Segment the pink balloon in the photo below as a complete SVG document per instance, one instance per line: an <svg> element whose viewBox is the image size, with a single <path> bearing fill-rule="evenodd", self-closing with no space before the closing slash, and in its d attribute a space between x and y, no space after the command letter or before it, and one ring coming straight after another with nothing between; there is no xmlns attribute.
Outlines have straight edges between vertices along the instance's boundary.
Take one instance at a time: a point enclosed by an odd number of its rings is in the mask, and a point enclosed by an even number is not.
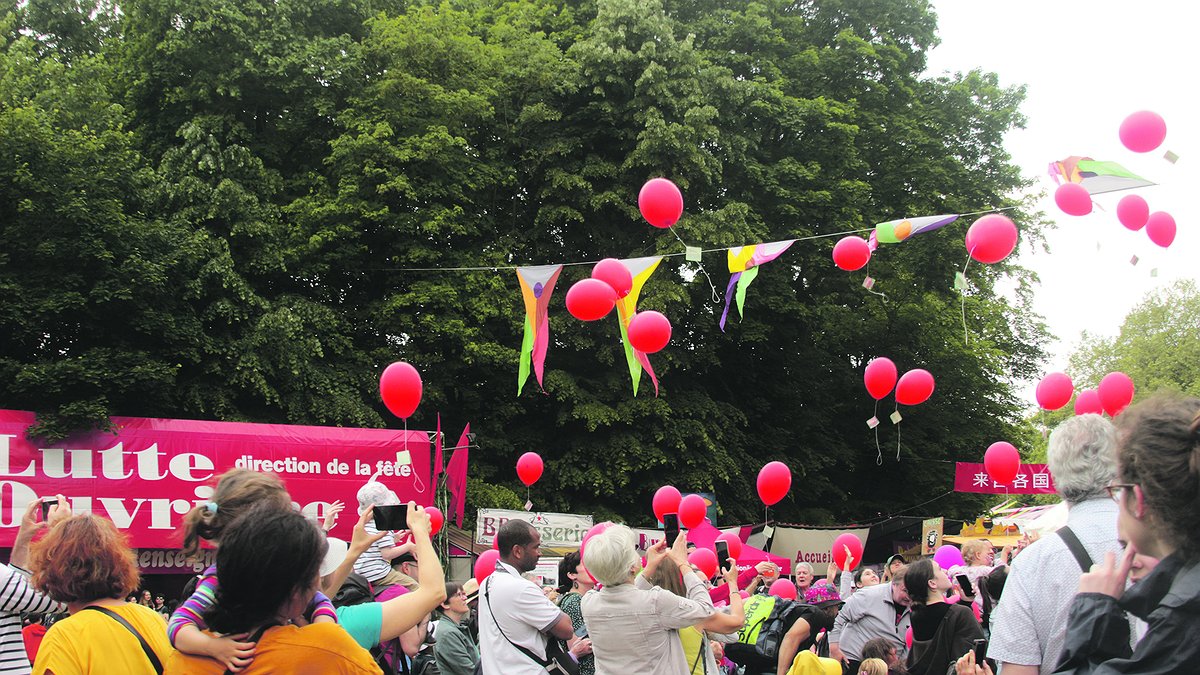
<svg viewBox="0 0 1200 675"><path fill-rule="evenodd" d="M790 600L797 600L797 591L795 585L789 580L781 578L774 581L769 588L768 592L770 595Z"/></svg>
<svg viewBox="0 0 1200 675"><path fill-rule="evenodd" d="M495 571L497 561L499 558L499 551L495 549L491 549L483 552L476 561L474 568L474 579L481 585L486 578Z"/></svg>
<svg viewBox="0 0 1200 675"><path fill-rule="evenodd" d="M995 482L1006 485L1014 479L1019 471L1020 458L1017 450L1011 443L1001 441L991 444L985 452L984 461L985 469Z"/></svg>
<svg viewBox="0 0 1200 675"><path fill-rule="evenodd" d="M631 319L627 328L627 333L630 344L634 349L648 354L660 351L669 343L672 331L670 322L664 315L656 311L643 311L635 313Z"/></svg>
<svg viewBox="0 0 1200 675"><path fill-rule="evenodd" d="M663 517L667 514L674 513L678 513L681 499L681 494L679 490L670 485L666 485L659 488L656 492L653 498L652 503L653 512L659 521L663 521Z"/></svg>
<svg viewBox="0 0 1200 675"><path fill-rule="evenodd" d="M851 533L844 533L836 538L832 547L832 551L833 561L839 569L846 569L846 549L849 548L850 554L850 567L853 568L862 560L863 550L863 543L857 536Z"/></svg>
<svg viewBox="0 0 1200 675"><path fill-rule="evenodd" d="M898 371L894 363L888 357L877 357L868 363L864 372L864 384L870 396L878 401L890 393L896 384Z"/></svg>
<svg viewBox="0 0 1200 675"><path fill-rule="evenodd" d="M1073 383L1068 376L1060 372L1053 372L1044 377L1037 386L1035 395L1040 407L1049 411L1057 410L1068 404L1074 392Z"/></svg>
<svg viewBox="0 0 1200 675"><path fill-rule="evenodd" d="M397 362L389 365L382 374L380 380L380 393L386 407L396 416L405 419L413 414L421 401L423 388L420 375L414 367L405 362Z"/></svg>
<svg viewBox="0 0 1200 675"><path fill-rule="evenodd" d="M1120 125L1119 136L1123 145L1132 151L1142 153L1153 151L1160 146L1165 139L1167 131L1164 119L1159 115L1151 111L1138 111L1128 116Z"/></svg>
<svg viewBox="0 0 1200 675"><path fill-rule="evenodd" d="M1145 226L1149 217L1149 207L1145 199L1135 194L1130 194L1122 198L1117 205L1117 212L1118 220L1129 230L1136 231Z"/></svg>
<svg viewBox="0 0 1200 675"><path fill-rule="evenodd" d="M923 369L915 369L907 372L900 377L896 385L896 402L904 405L917 405L926 401L933 394L935 383L932 374Z"/></svg>
<svg viewBox="0 0 1200 675"><path fill-rule="evenodd" d="M616 291L607 283L598 279L589 278L578 281L570 287L566 296L566 305L569 312L576 318L583 321L594 321L605 317L614 308L617 297Z"/></svg>
<svg viewBox="0 0 1200 675"><path fill-rule="evenodd" d="M618 298L624 298L631 292L633 280L630 270L616 258L607 258L597 262L592 271L591 278L605 282L613 289Z"/></svg>
<svg viewBox="0 0 1200 675"><path fill-rule="evenodd" d="M832 256L835 263L839 268L848 271L853 271L863 268L871 258L871 252L868 242L863 238L851 235L839 240L833 250Z"/></svg>
<svg viewBox="0 0 1200 675"><path fill-rule="evenodd" d="M1131 378L1123 372L1113 372L1106 375L1101 381L1098 388L1098 396L1105 412L1114 417L1121 413L1132 401L1134 394L1134 384Z"/></svg>
<svg viewBox="0 0 1200 675"><path fill-rule="evenodd" d="M1074 407L1075 415L1090 414L1088 413L1103 414L1103 405L1096 390L1083 390L1077 395Z"/></svg>
<svg viewBox="0 0 1200 675"><path fill-rule="evenodd" d="M762 467L757 478L757 492L764 504L768 506L776 504L786 496L791 487L792 479L790 468L781 461L772 461Z"/></svg>
<svg viewBox="0 0 1200 675"><path fill-rule="evenodd" d="M587 531L581 540L580 551L581 560L584 553L587 542L593 537L605 531L614 525L610 520L595 524Z"/></svg>
<svg viewBox="0 0 1200 675"><path fill-rule="evenodd" d="M964 565L964 561L960 549L950 544L946 544L937 549L934 555L934 561L938 563L944 570L949 570L951 567Z"/></svg>
<svg viewBox="0 0 1200 675"><path fill-rule="evenodd" d="M679 520L681 525L687 529L692 529L700 525L704 520L706 516L708 507L703 497L695 494L690 494L682 498L679 505ZM668 542L669 545L674 542Z"/></svg>
<svg viewBox="0 0 1200 675"><path fill-rule="evenodd" d="M740 559L743 548L743 543L739 537L735 534L730 532L720 534L717 538L718 541L726 541L728 548L729 556L736 560Z"/></svg>
<svg viewBox="0 0 1200 675"><path fill-rule="evenodd" d="M437 507L431 506L425 508L426 513L429 515L430 519L431 530L430 535L436 535L442 529L445 520L444 515Z"/></svg>
<svg viewBox="0 0 1200 675"><path fill-rule="evenodd" d="M528 487L537 482L543 473L544 467L542 458L535 452L526 452L517 460L516 469L520 480Z"/></svg>
<svg viewBox="0 0 1200 675"><path fill-rule="evenodd" d="M1064 183L1056 189L1054 197L1056 203L1061 210L1069 215L1076 216L1083 216L1091 213L1093 207L1090 193L1081 185L1077 183Z"/></svg>
<svg viewBox="0 0 1200 675"><path fill-rule="evenodd" d="M668 228L675 224L682 215L683 207L683 199L679 188L670 180L663 178L654 178L644 184L639 193L638 200L639 209L644 218L652 225L659 228Z"/></svg>
<svg viewBox="0 0 1200 675"><path fill-rule="evenodd" d="M1163 248L1169 247L1174 241L1176 234L1176 223L1172 216L1165 212L1155 212L1150 214L1146 223L1146 232L1152 242Z"/></svg>
<svg viewBox="0 0 1200 675"><path fill-rule="evenodd" d="M705 578L710 579L716 575L719 567L717 557L714 551L710 549L700 547L688 556L688 562L700 569L701 575Z"/></svg>
<svg viewBox="0 0 1200 675"><path fill-rule="evenodd" d="M1017 242L1018 232L1014 223L1002 214L987 214L976 221L970 227L966 236L966 248L973 259L986 264L993 264L1001 261L1011 254Z"/></svg>

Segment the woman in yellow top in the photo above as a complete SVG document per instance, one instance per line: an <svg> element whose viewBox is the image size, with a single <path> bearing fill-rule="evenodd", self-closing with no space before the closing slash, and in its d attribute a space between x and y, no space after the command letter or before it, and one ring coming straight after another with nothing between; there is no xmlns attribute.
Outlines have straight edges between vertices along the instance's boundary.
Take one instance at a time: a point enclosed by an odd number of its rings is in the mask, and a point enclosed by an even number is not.
<svg viewBox="0 0 1200 675"><path fill-rule="evenodd" d="M736 632L741 629L745 621L742 597L737 586L738 571L735 562L731 557L725 578L730 587L729 612L718 611L700 623L680 630L679 635L687 661L690 675L717 675L717 665L713 652L708 643L710 634L723 635ZM651 583L682 597L688 597L682 579L682 572L672 559L666 558L648 578ZM697 576L704 576L697 571Z"/></svg>
<svg viewBox="0 0 1200 675"><path fill-rule="evenodd" d="M166 620L154 610L124 599L139 586L140 579L134 555L117 529L109 520L90 515L70 516L53 525L45 537L31 546L32 583L35 587L53 599L67 605L70 616L55 623L43 638L32 671L37 675L103 674L150 675L158 672L172 650L166 636Z"/></svg>

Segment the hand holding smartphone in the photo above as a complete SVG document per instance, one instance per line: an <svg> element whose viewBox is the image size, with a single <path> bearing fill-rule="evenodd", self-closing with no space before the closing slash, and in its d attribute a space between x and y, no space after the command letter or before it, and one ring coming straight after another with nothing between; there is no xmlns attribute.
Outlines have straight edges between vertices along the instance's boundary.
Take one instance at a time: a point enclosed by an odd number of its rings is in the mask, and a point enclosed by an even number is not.
<svg viewBox="0 0 1200 675"><path fill-rule="evenodd" d="M55 497L45 497L41 503L41 513L43 523L47 520L49 511L52 506L58 504L58 499Z"/></svg>
<svg viewBox="0 0 1200 675"><path fill-rule="evenodd" d="M988 640L986 639L977 639L973 641L973 648L975 659L975 663L980 666L984 664L987 656Z"/></svg>
<svg viewBox="0 0 1200 675"><path fill-rule="evenodd" d="M975 597L974 589L969 578L965 575L960 574L955 577L963 595L970 597Z"/></svg>
<svg viewBox="0 0 1200 675"><path fill-rule="evenodd" d="M668 513L663 515L664 531L664 540L669 549L673 545L679 534L680 530L678 514L672 513Z"/></svg>
<svg viewBox="0 0 1200 675"><path fill-rule="evenodd" d="M723 574L730 570L728 542L721 540L717 540L715 543L715 550L718 560L720 572Z"/></svg>

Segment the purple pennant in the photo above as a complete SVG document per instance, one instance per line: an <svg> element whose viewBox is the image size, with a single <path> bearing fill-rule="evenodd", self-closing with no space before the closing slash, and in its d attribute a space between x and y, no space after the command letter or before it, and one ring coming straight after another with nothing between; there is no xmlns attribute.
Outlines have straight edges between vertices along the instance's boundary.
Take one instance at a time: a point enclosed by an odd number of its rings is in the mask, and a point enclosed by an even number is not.
<svg viewBox="0 0 1200 675"><path fill-rule="evenodd" d="M742 273L740 272L736 272L731 275L729 283L727 287L725 299L725 306L719 324L722 331L724 331L733 291Z"/></svg>

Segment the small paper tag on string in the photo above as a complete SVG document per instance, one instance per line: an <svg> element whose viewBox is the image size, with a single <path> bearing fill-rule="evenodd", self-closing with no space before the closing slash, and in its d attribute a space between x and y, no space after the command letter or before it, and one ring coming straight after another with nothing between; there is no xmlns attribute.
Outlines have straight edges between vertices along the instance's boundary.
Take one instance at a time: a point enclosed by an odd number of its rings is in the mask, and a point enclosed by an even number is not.
<svg viewBox="0 0 1200 675"><path fill-rule="evenodd" d="M1133 255L1130 260L1130 264L1134 266L1138 264L1139 260L1138 256L1134 255Z"/></svg>
<svg viewBox="0 0 1200 675"><path fill-rule="evenodd" d="M966 289L967 284L965 274L961 272L956 272L953 286L955 290L962 291Z"/></svg>
<svg viewBox="0 0 1200 675"><path fill-rule="evenodd" d="M524 505L524 510L529 511L531 510L533 505L531 501L527 500Z"/></svg>
<svg viewBox="0 0 1200 675"><path fill-rule="evenodd" d="M867 426L872 429L876 428L881 423L877 416L873 416L873 417L867 420L866 423Z"/></svg>
<svg viewBox="0 0 1200 675"><path fill-rule="evenodd" d="M1101 244L1098 240L1096 243L1096 250L1097 252L1101 251Z"/></svg>
<svg viewBox="0 0 1200 675"><path fill-rule="evenodd" d="M400 466L412 465L411 453L407 450L402 450L396 453L396 463Z"/></svg>
<svg viewBox="0 0 1200 675"><path fill-rule="evenodd" d="M862 284L863 287L868 290L871 290L875 284L875 280L871 277L867 276L864 280Z"/></svg>
<svg viewBox="0 0 1200 675"><path fill-rule="evenodd" d="M891 414L889 418L893 424L899 424L903 418L899 412L896 411Z"/></svg>
<svg viewBox="0 0 1200 675"><path fill-rule="evenodd" d="M1163 156L1164 159L1170 163L1175 164L1180 159L1179 155L1172 151L1168 150Z"/></svg>
<svg viewBox="0 0 1200 675"><path fill-rule="evenodd" d="M1157 278L1158 276L1158 270L1157 268L1153 268L1150 272L1150 276L1153 278Z"/></svg>
<svg viewBox="0 0 1200 675"><path fill-rule="evenodd" d="M702 250L700 247L692 246L685 246L685 260L692 262L701 262L702 258Z"/></svg>

